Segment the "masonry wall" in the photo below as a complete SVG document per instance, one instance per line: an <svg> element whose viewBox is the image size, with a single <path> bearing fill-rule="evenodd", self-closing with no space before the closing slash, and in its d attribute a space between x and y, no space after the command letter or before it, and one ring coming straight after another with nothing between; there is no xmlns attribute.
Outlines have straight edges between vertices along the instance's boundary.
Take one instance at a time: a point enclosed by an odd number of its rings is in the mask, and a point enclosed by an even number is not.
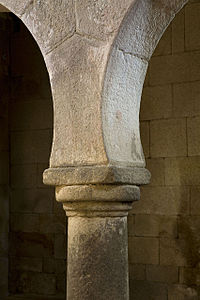
<svg viewBox="0 0 200 300"><path fill-rule="evenodd" d="M129 219L129 247L131 299L178 300L200 299L200 190L200 1L190 1L176 17L163 36L151 60L143 93L141 109L141 132L147 167L151 171L152 177L151 184L142 188L141 200L135 204Z"/></svg>
<svg viewBox="0 0 200 300"><path fill-rule="evenodd" d="M50 296L60 296L65 299L66 239L65 228L66 224L64 212L61 206L56 203L54 195L54 189L46 186L42 183L42 174L44 170L48 165L52 139L53 113L53 106L48 76L42 56L34 40L24 25L16 17L12 16L12 27L10 41L10 55L11 59L10 70L9 128L10 162L10 234L9 257L9 290L11 294L19 294L30 295L45 295L45 300Z"/></svg>
<svg viewBox="0 0 200 300"><path fill-rule="evenodd" d="M9 181L9 158L8 135L8 111L9 89L9 20L5 14L0 14L0 268L1 274L5 275L0 277L0 295L5 296L8 292L8 249L9 215L9 191L8 187Z"/></svg>

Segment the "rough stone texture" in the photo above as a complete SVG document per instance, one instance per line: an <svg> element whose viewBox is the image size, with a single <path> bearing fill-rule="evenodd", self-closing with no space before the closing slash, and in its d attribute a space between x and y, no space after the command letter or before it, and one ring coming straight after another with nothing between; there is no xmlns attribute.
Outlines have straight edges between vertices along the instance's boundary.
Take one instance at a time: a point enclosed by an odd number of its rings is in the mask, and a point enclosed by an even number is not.
<svg viewBox="0 0 200 300"><path fill-rule="evenodd" d="M28 6L29 6L32 1L30 0L20 1L22 0L15 0L15 2L12 1L14 0L1 0L0 3L7 8L12 12L16 14L16 15L20 17L25 11Z"/></svg>
<svg viewBox="0 0 200 300"><path fill-rule="evenodd" d="M103 138L101 128L101 98L100 94L106 59L109 48L104 43L87 39L87 38L75 35L60 46L47 56L46 61L48 69L49 68L54 98L54 141L51 159L51 167L65 166L86 165L106 164L107 158L104 147Z"/></svg>
<svg viewBox="0 0 200 300"><path fill-rule="evenodd" d="M127 237L127 221L126 217L120 218L69 218L68 225L68 286L67 299L85 300L96 299L111 299L128 300L128 260Z"/></svg>
<svg viewBox="0 0 200 300"><path fill-rule="evenodd" d="M23 14L22 19L33 35L44 53L48 52L54 48L68 38L74 34L75 30L75 15L74 0L62 0L56 1L52 0L44 1L32 1Z"/></svg>
<svg viewBox="0 0 200 300"><path fill-rule="evenodd" d="M83 34L94 37L98 39L105 40L111 38L113 34L116 34L118 30L120 24L130 5L134 4L135 0L127 0L120 2L117 0L102 1L80 0L75 0L76 10L77 31Z"/></svg>
<svg viewBox="0 0 200 300"><path fill-rule="evenodd" d="M63 185L70 185L93 184L117 184L121 183L126 184L133 184L137 185L149 183L151 175L147 169L143 168L124 167L106 166L87 166L83 167L77 167L55 168L46 169L43 175L43 180L45 184L58 186Z"/></svg>
<svg viewBox="0 0 200 300"><path fill-rule="evenodd" d="M150 122L150 134L151 138L150 145L150 152L152 157L170 157L187 156L186 128L186 120L182 119L177 119L173 120L157 120Z"/></svg>

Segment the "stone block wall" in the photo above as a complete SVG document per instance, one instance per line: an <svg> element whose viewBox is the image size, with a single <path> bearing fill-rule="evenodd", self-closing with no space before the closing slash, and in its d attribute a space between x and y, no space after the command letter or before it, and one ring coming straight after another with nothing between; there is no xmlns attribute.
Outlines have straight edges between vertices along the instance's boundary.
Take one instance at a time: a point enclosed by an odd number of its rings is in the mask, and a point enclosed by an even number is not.
<svg viewBox="0 0 200 300"><path fill-rule="evenodd" d="M24 25L16 17L12 16L12 27L10 39L10 55L11 59L10 70L9 128L10 164L10 233L9 256L9 290L11 294L19 294L26 295L27 299L32 295L44 295L46 300L50 296L60 296L65 298L66 244L66 223L64 211L60 205L55 202L54 189L44 185L42 182L42 173L48 166L52 140L53 112L53 106L48 76L42 56L33 38Z"/></svg>
<svg viewBox="0 0 200 300"><path fill-rule="evenodd" d="M0 134L0 268L1 274L4 274L0 278L0 295L5 296L8 291L8 246L9 224L9 191L8 187L9 183L9 158L8 135L8 111L9 89L9 20L5 14L1 14L0 17L0 129L1 127Z"/></svg>
<svg viewBox="0 0 200 300"><path fill-rule="evenodd" d="M186 300L196 300L200 298L200 16L200 0L195 0L188 3L175 18L163 36L150 62L143 93L140 116L142 141L148 169L152 172L152 179L150 185L141 188L141 200L135 204L129 218L129 251L131 299Z"/></svg>

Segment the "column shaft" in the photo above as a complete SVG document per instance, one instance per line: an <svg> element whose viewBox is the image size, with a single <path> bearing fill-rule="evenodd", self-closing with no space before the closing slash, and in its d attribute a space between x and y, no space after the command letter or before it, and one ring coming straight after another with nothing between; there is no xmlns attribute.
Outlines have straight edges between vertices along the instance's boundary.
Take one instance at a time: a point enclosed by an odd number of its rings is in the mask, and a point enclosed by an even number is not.
<svg viewBox="0 0 200 300"><path fill-rule="evenodd" d="M127 216L121 217L69 217L68 222L68 259L67 282L67 300L125 300L129 299L128 290L128 259L127 226Z"/></svg>

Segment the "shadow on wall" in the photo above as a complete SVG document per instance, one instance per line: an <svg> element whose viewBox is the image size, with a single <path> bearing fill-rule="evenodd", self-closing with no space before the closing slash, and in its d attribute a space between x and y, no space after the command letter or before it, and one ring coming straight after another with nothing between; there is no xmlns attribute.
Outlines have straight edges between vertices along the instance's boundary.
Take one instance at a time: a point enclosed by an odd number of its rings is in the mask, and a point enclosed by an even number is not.
<svg viewBox="0 0 200 300"><path fill-rule="evenodd" d="M190 1L175 18L163 36L151 60L143 92L140 120L142 141L148 169L152 172L152 179L149 186L142 187L141 200L135 204L129 219L129 250L131 299L151 300L200 300L200 168L200 56L199 52L200 46L199 40L200 24L199 18L200 10L200 1Z"/></svg>
<svg viewBox="0 0 200 300"><path fill-rule="evenodd" d="M30 295L43 296L47 299L52 296L58 296L65 299L66 245L66 220L63 208L56 203L53 189L43 185L42 178L43 170L48 167L52 138L53 111L50 85L48 75L44 61L40 51L32 36L20 20L12 14L8 14L9 26L6 30L7 37L0 46L0 52L4 44L9 46L8 54L9 60L8 72L9 82L9 96L6 102L8 109L7 121L4 125L7 141L7 148L9 163L1 155L0 164L4 163L9 171L9 178L7 187L9 182L9 193L3 198L7 200L7 216L10 209L9 221L7 217L7 235L8 237L8 221L9 223L9 254L7 253L5 259L7 265L4 264L5 273L1 271L0 280L0 293L2 287L1 282L5 281L8 266L8 256L9 258L9 292L13 295L23 295L29 299ZM1 258L1 245L0 248L0 267L3 266ZM8 208L8 195L10 199ZM6 283L3 288L5 293ZM2 37L0 29L0 38ZM0 138L2 133L1 129Z"/></svg>

